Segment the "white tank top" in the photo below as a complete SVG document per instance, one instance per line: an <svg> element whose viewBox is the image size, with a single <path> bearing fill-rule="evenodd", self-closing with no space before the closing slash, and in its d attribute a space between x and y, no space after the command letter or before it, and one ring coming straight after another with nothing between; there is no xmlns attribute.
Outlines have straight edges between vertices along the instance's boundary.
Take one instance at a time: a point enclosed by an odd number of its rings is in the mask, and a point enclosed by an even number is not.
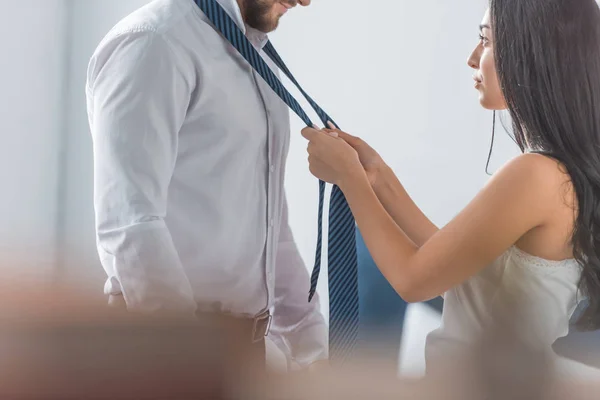
<svg viewBox="0 0 600 400"><path fill-rule="evenodd" d="M561 261L552 261L533 256L513 246L495 261L478 274L445 293L441 327L430 334L427 338L426 351L427 369L433 368L439 356L443 360L449 358L454 351L463 349L477 338L492 314L496 317L507 318L516 324L518 334L528 345L551 352L551 346L559 338L567 335L571 317L576 308L578 300L578 287L581 271L579 264L573 259Z"/></svg>

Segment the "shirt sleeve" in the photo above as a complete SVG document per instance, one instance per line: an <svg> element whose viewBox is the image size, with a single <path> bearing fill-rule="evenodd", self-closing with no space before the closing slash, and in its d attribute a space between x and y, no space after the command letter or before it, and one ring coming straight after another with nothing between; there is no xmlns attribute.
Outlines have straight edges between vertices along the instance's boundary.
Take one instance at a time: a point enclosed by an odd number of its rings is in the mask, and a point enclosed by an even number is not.
<svg viewBox="0 0 600 400"><path fill-rule="evenodd" d="M177 155L178 133L184 121L191 91L188 81L178 68L174 53L166 39L156 32L140 30L116 35L102 43L90 61L87 88L89 120L93 139L94 161L94 198L98 249L102 263L115 283L108 294L123 294L128 310L141 312L174 311L193 314L196 308L193 293L165 221L167 206L167 194Z"/></svg>
<svg viewBox="0 0 600 400"><path fill-rule="evenodd" d="M279 243L276 258L275 281L275 297L273 319L270 337L277 346L285 352L291 362L301 367L305 367L316 361L328 359L328 329L323 316L320 311L319 295L315 295L309 304L308 300L310 285L310 278L308 272L296 246L288 221L288 210L287 201L284 197Z"/></svg>

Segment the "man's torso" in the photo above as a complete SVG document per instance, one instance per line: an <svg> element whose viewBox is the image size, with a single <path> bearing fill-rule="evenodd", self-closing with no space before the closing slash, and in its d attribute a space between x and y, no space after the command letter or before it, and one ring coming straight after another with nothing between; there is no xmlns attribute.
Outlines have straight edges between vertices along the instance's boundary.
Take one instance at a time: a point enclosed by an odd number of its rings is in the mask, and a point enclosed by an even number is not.
<svg viewBox="0 0 600 400"><path fill-rule="evenodd" d="M282 209L284 168L289 144L289 115L286 106L225 39L216 32L192 0L156 0L123 20L108 34L103 43L109 42L111 37L145 29L152 30L163 37L170 45L179 69L192 89L184 123L179 132L176 161L168 192L168 206L165 220L197 300L201 304L219 303L224 310L236 313L254 315L272 303L274 283L274 264ZM257 39L252 43L260 47Z"/></svg>

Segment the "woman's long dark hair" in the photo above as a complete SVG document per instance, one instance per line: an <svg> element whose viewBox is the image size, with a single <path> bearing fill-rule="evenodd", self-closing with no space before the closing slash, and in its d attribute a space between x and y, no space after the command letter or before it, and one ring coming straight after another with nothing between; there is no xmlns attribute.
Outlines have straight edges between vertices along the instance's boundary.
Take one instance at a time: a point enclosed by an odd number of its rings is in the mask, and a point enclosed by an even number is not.
<svg viewBox="0 0 600 400"><path fill-rule="evenodd" d="M523 152L527 149L541 151L559 160L565 167L571 179L577 199L577 215L572 237L574 256L582 268L580 287L589 304L576 325L585 330L600 329L600 10L595 0L490 0L490 8L497 69L500 83L513 123L514 138Z"/></svg>

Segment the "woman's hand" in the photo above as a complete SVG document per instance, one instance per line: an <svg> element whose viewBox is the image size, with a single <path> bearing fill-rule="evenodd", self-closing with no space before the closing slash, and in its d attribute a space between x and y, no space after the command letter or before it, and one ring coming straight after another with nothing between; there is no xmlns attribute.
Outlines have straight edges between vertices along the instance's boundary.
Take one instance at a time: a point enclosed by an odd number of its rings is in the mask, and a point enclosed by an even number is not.
<svg viewBox="0 0 600 400"><path fill-rule="evenodd" d="M363 140L358 137L353 136L336 128L333 123L329 122L329 129L323 129L330 134L334 133L354 148L358 155L361 163L366 173L372 187L379 181L380 175L384 168L385 164L380 155L370 146Z"/></svg>
<svg viewBox="0 0 600 400"><path fill-rule="evenodd" d="M347 182L351 182L355 177L365 173L360 161L358 154L354 148L344 140L339 137L337 132L326 131L308 127L302 130L302 134L309 142L307 150L309 155L308 159L310 172L318 178L326 182L334 184L343 189L343 185Z"/></svg>

